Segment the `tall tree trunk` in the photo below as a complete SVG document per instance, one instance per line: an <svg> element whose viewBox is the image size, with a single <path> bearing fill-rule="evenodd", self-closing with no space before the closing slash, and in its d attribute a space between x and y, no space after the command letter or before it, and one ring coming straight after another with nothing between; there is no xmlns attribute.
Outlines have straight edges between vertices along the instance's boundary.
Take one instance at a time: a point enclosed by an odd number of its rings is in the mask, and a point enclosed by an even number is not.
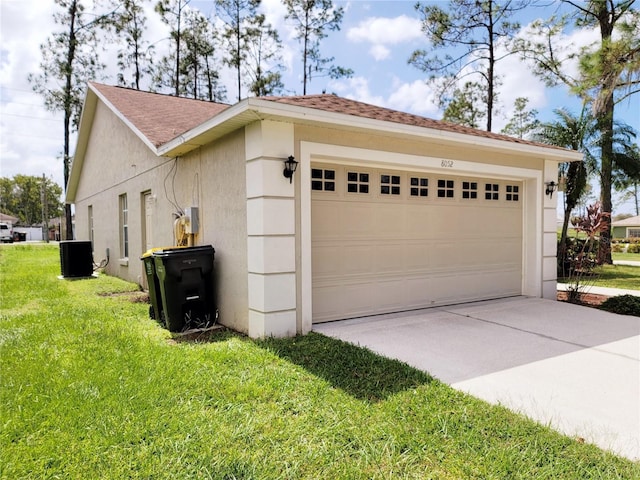
<svg viewBox="0 0 640 480"><path fill-rule="evenodd" d="M306 90L308 79L310 72L307 68L309 52L308 47L310 33L309 28L309 17L310 13L308 7L305 11L305 22L304 26L305 30L304 38L303 53L303 95L306 95Z"/></svg>
<svg viewBox="0 0 640 480"><path fill-rule="evenodd" d="M601 197L602 211L610 215L603 215L603 220L608 227L602 231L600 236L598 256L598 263L603 264L612 264L611 247L610 241L611 237L611 229L612 197L611 193L612 185L613 153L613 125L614 101L613 94L609 94L606 101L604 111L598 116L598 127L602 135L601 156Z"/></svg>
<svg viewBox="0 0 640 480"><path fill-rule="evenodd" d="M596 116L598 128L601 133L601 196L602 212L609 214L603 216L603 220L608 227L601 232L597 259L599 264L612 264L611 247L610 241L611 233L612 195L611 197L612 181L613 159L614 154L613 147L614 112L615 103L613 90L607 83L606 78L603 78L600 87L602 98ZM600 67L604 69L608 65L610 43L614 26L614 11L608 11L608 3L602 2L597 13L601 36L600 57Z"/></svg>
<svg viewBox="0 0 640 480"><path fill-rule="evenodd" d="M64 146L63 155L65 192L67 188L69 177L71 160L70 155L70 128L72 112L72 91L73 63L75 58L76 46L76 40L75 23L77 12L77 1L75 0L69 5L69 16L70 20L69 31L69 48L67 52L64 95ZM65 223L66 227L65 238L68 240L73 240L72 216L70 204L65 204Z"/></svg>
<svg viewBox="0 0 640 480"><path fill-rule="evenodd" d="M239 3L236 3L236 19L237 23L236 36L237 74L238 96L238 102L242 100L241 93L241 36L241 14L240 7Z"/></svg>
<svg viewBox="0 0 640 480"><path fill-rule="evenodd" d="M136 90L140 90L140 80L141 76L140 67L140 46L137 38L136 37L134 48L135 75L135 84ZM137 31L137 23L135 27Z"/></svg>
<svg viewBox="0 0 640 480"><path fill-rule="evenodd" d="M181 37L181 17L183 5L182 4L182 0L180 0L178 6L177 22L176 39L176 59L175 82L175 97L179 96L180 90L180 59Z"/></svg>
<svg viewBox="0 0 640 480"><path fill-rule="evenodd" d="M494 77L495 62L494 43L493 14L493 2L490 0L488 3L489 24L488 22L489 52L489 61L487 79L488 83L487 102L487 124L486 128L488 132L492 132L492 118L495 92Z"/></svg>

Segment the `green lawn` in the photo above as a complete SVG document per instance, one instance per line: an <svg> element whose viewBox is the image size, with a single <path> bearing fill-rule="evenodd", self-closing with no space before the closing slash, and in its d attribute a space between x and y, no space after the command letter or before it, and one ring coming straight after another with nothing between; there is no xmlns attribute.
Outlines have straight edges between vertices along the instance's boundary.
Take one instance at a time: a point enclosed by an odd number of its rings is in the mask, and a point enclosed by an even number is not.
<svg viewBox="0 0 640 480"><path fill-rule="evenodd" d="M638 253L614 253L616 252L612 253L612 257L614 261L633 261L640 262L640 254Z"/></svg>
<svg viewBox="0 0 640 480"><path fill-rule="evenodd" d="M596 274L594 278L589 278L584 284L605 287L625 289L640 290L640 267L620 265L604 265L595 269Z"/></svg>
<svg viewBox="0 0 640 480"><path fill-rule="evenodd" d="M17 245L0 247L0 413L0 476L7 479L174 479L430 479L534 479L640 478L640 465L562 435L501 408L495 407L456 391L403 364L381 358L368 351L315 334L293 339L254 341L226 331L202 343L172 341L171 334L147 318L147 305L136 301L136 286L110 277L73 281L59 280L58 250L54 247Z"/></svg>

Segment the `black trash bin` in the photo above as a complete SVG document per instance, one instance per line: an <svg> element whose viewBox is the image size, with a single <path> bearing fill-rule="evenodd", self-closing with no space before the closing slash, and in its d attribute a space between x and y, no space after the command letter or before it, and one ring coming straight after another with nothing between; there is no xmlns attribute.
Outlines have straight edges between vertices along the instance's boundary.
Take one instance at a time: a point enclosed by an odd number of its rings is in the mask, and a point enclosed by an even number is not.
<svg viewBox="0 0 640 480"><path fill-rule="evenodd" d="M153 252L153 256L156 273L159 282L161 303L161 314L167 328L174 333L194 328L205 328L214 324L216 319L216 304L214 294L214 248L210 245L205 246L191 247L175 249L165 249Z"/></svg>
<svg viewBox="0 0 640 480"><path fill-rule="evenodd" d="M142 255L141 260L143 261L145 273L146 275L150 301L149 314L150 318L162 323L162 303L160 285L159 280L156 274L154 259L152 255L154 251L159 251L163 248L155 248L149 250Z"/></svg>

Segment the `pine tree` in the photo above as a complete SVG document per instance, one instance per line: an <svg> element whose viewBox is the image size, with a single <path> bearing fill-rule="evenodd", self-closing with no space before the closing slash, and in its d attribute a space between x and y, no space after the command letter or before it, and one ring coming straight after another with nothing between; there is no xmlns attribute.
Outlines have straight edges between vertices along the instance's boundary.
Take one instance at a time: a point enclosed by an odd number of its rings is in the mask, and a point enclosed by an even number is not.
<svg viewBox="0 0 640 480"><path fill-rule="evenodd" d="M600 169L599 174L602 210L607 214L605 221L610 222L612 207L612 181L616 153L614 147L615 105L640 91L640 12L633 7L635 0L591 0L581 3L568 0L562 1L573 8L571 17L577 27L596 28L599 32L599 43L579 52L560 48L563 42L559 41L569 23L569 19L565 17L536 22L533 26L531 37L539 40L520 39L517 46L524 59L532 61L535 72L550 85L564 84L582 97L585 103L591 105L600 135ZM598 258L599 263L611 263L610 227L601 234ZM579 59L578 78L571 77L564 66L568 60Z"/></svg>
<svg viewBox="0 0 640 480"><path fill-rule="evenodd" d="M99 59L99 32L108 27L113 19L116 8L112 3L107 3L101 13L98 12L98 1L93 2L91 12L87 12L84 0L55 0L55 5L62 10L53 14L54 22L63 28L59 31L52 33L45 43L40 46L42 57L39 73L27 75L34 91L42 96L47 109L54 112L63 111L63 164L65 188L68 182L71 162L70 151L70 134L78 128L86 86L89 81L96 79L105 66ZM67 239L73 239L71 206L66 204L65 209Z"/></svg>
<svg viewBox="0 0 640 480"><path fill-rule="evenodd" d="M524 97L517 97L514 102L514 114L502 130L501 133L522 139L526 138L536 131L540 124L536 117L538 113L536 109L527 110L528 98Z"/></svg>
<svg viewBox="0 0 640 480"><path fill-rule="evenodd" d="M296 38L301 44L301 54L303 66L303 94L306 95L308 85L313 77L328 76L333 79L352 77L353 73L351 69L333 65L335 57L323 57L320 52L320 41L328 36L327 31L338 31L345 11L342 7L334 8L332 0L283 0L287 10L286 19L294 22L296 30Z"/></svg>
<svg viewBox="0 0 640 480"><path fill-rule="evenodd" d="M248 34L246 45L245 78L249 79L247 85L251 93L256 96L264 96L276 94L282 91L284 87L280 71L284 68L280 65L281 58L280 53L282 45L277 32L270 25L265 23L265 16L261 14L253 18L248 29Z"/></svg>
<svg viewBox="0 0 640 480"><path fill-rule="evenodd" d="M120 70L117 77L118 84L140 90L140 82L143 76L151 73L152 69L153 46L149 46L148 42L144 41L143 35L146 28L146 19L143 6L146 0L122 0L122 10L117 13L113 22L114 31L121 39L122 48L118 52L118 66ZM125 73L133 69L131 81L125 78Z"/></svg>
<svg viewBox="0 0 640 480"><path fill-rule="evenodd" d="M430 75L430 80L436 87L441 97L449 96L468 76L473 75L472 83L481 85L486 92L484 101L485 105L486 130L491 132L494 117L499 77L496 71L496 65L507 56L511 55L511 50L505 49L503 54L500 47L506 47L521 27L513 20L514 16L529 5L529 0L450 0L446 8L433 4L417 4L416 9L422 17L423 29L431 45L429 49L418 49L410 56L409 63ZM445 48L447 52L443 57L433 52Z"/></svg>
<svg viewBox="0 0 640 480"><path fill-rule="evenodd" d="M255 39L255 29L251 29L250 26L254 22L257 15L257 9L260 4L260 0L216 0L216 4L219 18L223 20L225 24L223 35L226 46L226 55L224 58L224 63L232 68L236 71L238 93L237 98L239 102L242 97L242 73L247 57L247 48Z"/></svg>
<svg viewBox="0 0 640 480"><path fill-rule="evenodd" d="M474 128L479 128L479 123L486 117L486 112L482 109L483 101L483 93L481 84L473 82L466 82L462 88L455 89L451 98L443 99L441 105L446 105L443 115L443 120Z"/></svg>
<svg viewBox="0 0 640 480"><path fill-rule="evenodd" d="M159 87L165 86L169 86L173 89L175 97L180 95L180 87L181 50L183 39L183 26L185 11L191 0L159 0L155 7L155 11L160 15L163 22L170 27L170 37L175 43L175 47L170 55L163 57L156 69L155 80Z"/></svg>

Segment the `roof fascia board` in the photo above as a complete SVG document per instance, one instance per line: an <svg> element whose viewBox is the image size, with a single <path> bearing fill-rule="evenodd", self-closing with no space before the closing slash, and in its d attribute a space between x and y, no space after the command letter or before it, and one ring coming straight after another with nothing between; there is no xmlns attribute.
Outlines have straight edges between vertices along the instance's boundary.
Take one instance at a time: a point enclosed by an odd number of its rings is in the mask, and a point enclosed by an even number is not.
<svg viewBox="0 0 640 480"><path fill-rule="evenodd" d="M70 204L74 202L87 148L97 105L97 97L90 84L85 97L78 131L78 137L76 143L76 148L73 157L68 183L66 186L65 203Z"/></svg>

